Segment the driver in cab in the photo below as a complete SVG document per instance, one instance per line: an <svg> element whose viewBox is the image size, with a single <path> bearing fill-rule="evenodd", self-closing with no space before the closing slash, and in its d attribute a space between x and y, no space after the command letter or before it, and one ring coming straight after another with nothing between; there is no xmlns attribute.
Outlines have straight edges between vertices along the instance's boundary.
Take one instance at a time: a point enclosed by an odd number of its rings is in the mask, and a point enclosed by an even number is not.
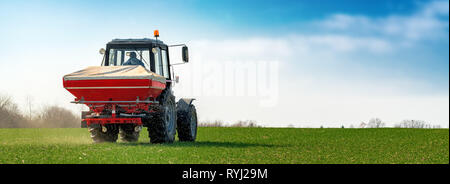
<svg viewBox="0 0 450 184"><path fill-rule="evenodd" d="M145 68L144 63L140 60L136 58L136 53L134 52L130 52L130 58L124 63L122 64L125 65L140 65Z"/></svg>

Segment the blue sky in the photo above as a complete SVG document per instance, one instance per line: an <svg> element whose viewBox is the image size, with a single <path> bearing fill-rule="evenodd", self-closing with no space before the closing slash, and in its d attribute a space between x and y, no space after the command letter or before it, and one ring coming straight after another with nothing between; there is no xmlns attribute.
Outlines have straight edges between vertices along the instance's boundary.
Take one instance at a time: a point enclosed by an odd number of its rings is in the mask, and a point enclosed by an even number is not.
<svg viewBox="0 0 450 184"><path fill-rule="evenodd" d="M12 95L21 104L26 95L33 96L37 102L62 105L75 110L79 108L64 104L72 98L60 86L61 76L89 65L97 65L102 57L96 52L113 38L132 38L151 37L153 29L159 29L163 40L167 43L186 43L191 46L191 54L194 59L211 60L222 64L230 60L237 62L274 60L280 63L279 80L279 102L272 108L259 107L253 112L245 114L235 112L233 117L214 112L228 107L230 99L224 98L223 107L211 108L208 104L222 102L217 98L192 94L180 87L180 96L186 94L200 98L198 106L206 114L203 119L221 119L227 121L242 119L255 119L272 126L276 126L277 117L263 112L277 112L284 108L292 109L296 103L305 104L304 109L310 107L316 111L304 114L304 118L288 117L282 120L284 124L293 124L297 126L319 126L323 124L333 126L355 124L376 116L390 122L397 122L403 119L416 118L448 126L449 62L449 30L448 1L444 0L365 0L329 1L325 0L309 1L212 1L188 0L180 1L0 1L0 71L1 83L0 92ZM374 109L362 110L355 103L386 109L372 99L382 99L400 105L373 114ZM339 113L339 103L361 115L352 119ZM250 107L258 105L253 98L237 99L237 103L247 102ZM336 102L336 106L325 106L329 99L346 99L350 100ZM23 91L22 82L33 83L30 90ZM4 79L12 75L18 75L14 81ZM314 96L317 102L303 103ZM180 75L190 71L180 67ZM407 108L396 113L388 114L400 108ZM318 122L305 125L301 122ZM323 118L322 114L328 114L328 118ZM42 80L31 76L38 75Z"/></svg>

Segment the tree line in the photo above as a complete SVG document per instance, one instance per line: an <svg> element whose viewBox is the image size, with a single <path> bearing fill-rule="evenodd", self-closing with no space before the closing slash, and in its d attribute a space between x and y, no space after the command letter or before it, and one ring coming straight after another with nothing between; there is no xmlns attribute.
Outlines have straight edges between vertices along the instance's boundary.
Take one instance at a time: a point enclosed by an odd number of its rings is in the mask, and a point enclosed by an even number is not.
<svg viewBox="0 0 450 184"><path fill-rule="evenodd" d="M394 128L441 128L441 126L439 125L434 125L428 122L421 120L404 120L399 123L394 124ZM361 123L359 128L382 128L386 126L386 122L385 124L380 118L371 118L367 123L363 122Z"/></svg>
<svg viewBox="0 0 450 184"><path fill-rule="evenodd" d="M227 124L220 120L216 120L214 121L207 121L199 122L198 125L200 127L247 127L256 128L260 128L263 127L256 122L257 121L251 120L240 120L236 122L231 124Z"/></svg>
<svg viewBox="0 0 450 184"><path fill-rule="evenodd" d="M32 105L32 101L30 97L27 97L28 113L22 113L17 104L13 102L12 98L10 96L0 95L0 128L79 128L81 119L80 116L76 115L70 110L55 105L47 106L36 112L32 113L31 107ZM198 126L201 127L263 127L253 120L239 121L232 124L227 124L219 120L214 121L209 121L199 122ZM438 125L433 125L425 121L419 120L403 120L403 121L394 125L394 128L442 128ZM350 128L381 128L386 127L386 123L379 118L372 118L367 123L363 122L357 127L351 125ZM288 126L293 128L293 125Z"/></svg>
<svg viewBox="0 0 450 184"><path fill-rule="evenodd" d="M55 105L47 106L38 111L34 113L31 112L31 100L26 100L30 108L28 113L22 113L19 108L17 104L13 102L12 97L4 95L0 95L0 128L76 128L80 127L81 118L69 110Z"/></svg>

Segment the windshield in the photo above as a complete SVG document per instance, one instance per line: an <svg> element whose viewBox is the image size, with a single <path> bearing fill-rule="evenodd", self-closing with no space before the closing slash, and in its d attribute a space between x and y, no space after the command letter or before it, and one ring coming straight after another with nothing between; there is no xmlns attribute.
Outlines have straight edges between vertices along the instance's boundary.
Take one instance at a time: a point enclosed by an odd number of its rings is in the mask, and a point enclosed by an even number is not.
<svg viewBox="0 0 450 184"><path fill-rule="evenodd" d="M133 65L141 65L145 68L149 70L150 70L149 62L150 60L150 52L148 48L131 48L133 49L127 48L117 48L115 49L110 49L108 63L109 61L109 66Z"/></svg>

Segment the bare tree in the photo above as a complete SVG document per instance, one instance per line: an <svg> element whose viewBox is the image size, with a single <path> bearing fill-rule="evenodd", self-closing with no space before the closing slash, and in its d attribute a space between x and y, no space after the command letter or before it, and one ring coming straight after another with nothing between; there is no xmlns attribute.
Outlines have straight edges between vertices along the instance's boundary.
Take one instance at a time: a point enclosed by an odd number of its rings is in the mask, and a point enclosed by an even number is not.
<svg viewBox="0 0 450 184"><path fill-rule="evenodd" d="M396 125L400 128L425 128L427 127L427 123L425 121L419 120L404 120L398 125ZM430 124L429 126L431 126Z"/></svg>
<svg viewBox="0 0 450 184"><path fill-rule="evenodd" d="M198 126L201 127L224 127L225 125L223 121L219 120L215 120L214 122L204 121L199 123Z"/></svg>
<svg viewBox="0 0 450 184"><path fill-rule="evenodd" d="M32 110L33 102L34 100L32 96L28 95L26 97L26 103L28 110L27 108L28 112L28 120L31 121L33 116L32 115Z"/></svg>
<svg viewBox="0 0 450 184"><path fill-rule="evenodd" d="M233 127L262 127L258 125L257 125L256 121L252 120L241 121L241 120L237 122L234 124L230 126Z"/></svg>
<svg viewBox="0 0 450 184"><path fill-rule="evenodd" d="M22 128L27 126L27 123L23 117L19 112L18 107L15 103L12 102L12 98L9 96L4 95L0 95L0 128Z"/></svg>
<svg viewBox="0 0 450 184"><path fill-rule="evenodd" d="M258 125L256 121L252 120L241 121L237 121L236 123L229 125L225 124L223 121L219 120L216 120L212 122L206 121L202 122L197 125L200 127L263 127L259 125Z"/></svg>
<svg viewBox="0 0 450 184"><path fill-rule="evenodd" d="M42 111L39 116L40 123L42 127L51 128L79 128L81 119L77 116L73 114L70 110L57 106L46 106Z"/></svg>
<svg viewBox="0 0 450 184"><path fill-rule="evenodd" d="M441 128L441 126L439 125L434 125L429 123L425 121L419 120L403 120L402 122L394 125L395 128L430 128L434 129Z"/></svg>
<svg viewBox="0 0 450 184"><path fill-rule="evenodd" d="M441 128L441 125L432 125L432 128L437 129Z"/></svg>
<svg viewBox="0 0 450 184"><path fill-rule="evenodd" d="M382 122L381 119L377 118L374 118L370 119L367 125L368 128L380 128L385 126L385 123Z"/></svg>
<svg viewBox="0 0 450 184"><path fill-rule="evenodd" d="M10 96L2 95L0 95L0 109L2 109L2 110L7 108L11 105L12 101Z"/></svg>

